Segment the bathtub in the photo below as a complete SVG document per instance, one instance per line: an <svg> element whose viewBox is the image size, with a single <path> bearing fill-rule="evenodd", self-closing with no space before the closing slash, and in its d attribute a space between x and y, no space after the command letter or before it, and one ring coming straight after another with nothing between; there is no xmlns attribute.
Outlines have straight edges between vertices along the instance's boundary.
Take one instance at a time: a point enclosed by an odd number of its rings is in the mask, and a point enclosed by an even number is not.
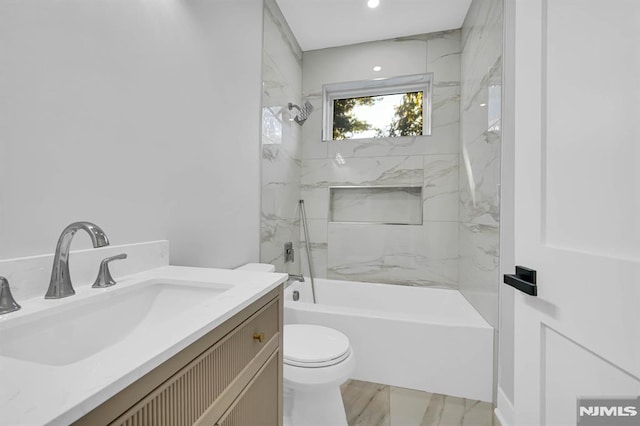
<svg viewBox="0 0 640 426"><path fill-rule="evenodd" d="M356 357L356 368L352 378L365 381L490 402L492 401L493 375L493 329L457 290L452 290L321 279L315 279L317 304L312 303L311 286L308 278L304 283L296 282L285 289L284 320L286 324L302 323L324 325L341 331L348 336ZM293 300L293 291L299 291L299 301Z"/></svg>

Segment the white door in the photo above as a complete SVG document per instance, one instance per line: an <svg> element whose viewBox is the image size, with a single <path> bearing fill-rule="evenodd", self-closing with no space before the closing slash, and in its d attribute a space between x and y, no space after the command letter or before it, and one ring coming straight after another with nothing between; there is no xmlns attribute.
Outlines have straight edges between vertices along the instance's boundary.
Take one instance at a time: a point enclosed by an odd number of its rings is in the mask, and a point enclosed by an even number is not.
<svg viewBox="0 0 640 426"><path fill-rule="evenodd" d="M516 0L515 19L515 263L537 271L537 297L515 292L515 363L514 404L516 425L597 425L640 424L640 414L632 416L634 409L601 410L589 408L578 416L577 398L613 396L631 398L640 396L640 0ZM590 414L605 415L595 419Z"/></svg>

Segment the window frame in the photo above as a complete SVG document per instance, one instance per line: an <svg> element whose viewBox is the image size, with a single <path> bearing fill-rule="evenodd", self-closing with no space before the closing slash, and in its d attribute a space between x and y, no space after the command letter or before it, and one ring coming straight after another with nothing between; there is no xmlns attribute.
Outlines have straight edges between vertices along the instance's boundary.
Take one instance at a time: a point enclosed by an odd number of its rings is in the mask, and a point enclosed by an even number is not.
<svg viewBox="0 0 640 426"><path fill-rule="evenodd" d="M341 140L333 140L334 100L338 99L385 95L423 91L423 119L422 136L429 136L433 133L431 128L432 104L432 93L433 73L418 74L396 77L325 84L323 86L323 117L322 142L340 141L363 141L381 138L356 138ZM397 136L389 138L403 138L415 136Z"/></svg>

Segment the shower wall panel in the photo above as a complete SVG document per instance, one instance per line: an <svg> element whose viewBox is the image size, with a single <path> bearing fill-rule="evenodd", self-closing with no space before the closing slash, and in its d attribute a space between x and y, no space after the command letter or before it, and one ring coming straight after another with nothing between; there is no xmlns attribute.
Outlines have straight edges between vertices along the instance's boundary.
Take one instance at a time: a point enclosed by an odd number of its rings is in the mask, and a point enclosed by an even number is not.
<svg viewBox="0 0 640 426"><path fill-rule="evenodd" d="M302 129L302 150L301 195L305 202L310 224L314 265L317 276L350 280L421 286L458 288L458 195L459 121L461 31L455 30L389 40L305 52L303 64L303 98L308 99L317 107L322 105L322 84L433 72L433 94L432 135L397 138L379 138L325 142L321 141L322 113L313 114ZM421 225L341 224L329 222L329 186L368 186L383 185L422 185L423 218ZM382 67L381 72L372 71L375 65ZM304 258L302 272L308 271Z"/></svg>
<svg viewBox="0 0 640 426"><path fill-rule="evenodd" d="M459 283L461 292L493 327L498 326L499 249L499 201L501 134L502 39L503 17L503 0L489 0L484 1L473 1L462 28L462 55L461 68L462 74L461 97L460 206L460 268Z"/></svg>
<svg viewBox="0 0 640 426"><path fill-rule="evenodd" d="M260 262L275 264L278 272L298 273L299 262L284 264L284 243L290 241L296 244L299 240L299 218L298 201L300 197L300 172L301 168L300 153L301 127L289 119L288 103L300 104L301 98L302 63L302 52L275 2L271 0L265 2L264 17L262 118L262 131L261 152L262 156L261 203L261 223ZM301 255L299 249L296 254Z"/></svg>

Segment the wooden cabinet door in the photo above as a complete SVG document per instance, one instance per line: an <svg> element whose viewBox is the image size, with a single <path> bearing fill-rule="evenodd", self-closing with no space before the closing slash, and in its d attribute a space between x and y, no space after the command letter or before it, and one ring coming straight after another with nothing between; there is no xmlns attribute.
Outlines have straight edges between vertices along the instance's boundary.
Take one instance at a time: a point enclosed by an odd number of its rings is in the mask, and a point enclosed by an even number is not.
<svg viewBox="0 0 640 426"><path fill-rule="evenodd" d="M256 375L223 416L215 425L218 426L278 426L280 423L280 418L281 414L279 409L278 392L278 379L281 369L279 361L278 351L276 351Z"/></svg>

